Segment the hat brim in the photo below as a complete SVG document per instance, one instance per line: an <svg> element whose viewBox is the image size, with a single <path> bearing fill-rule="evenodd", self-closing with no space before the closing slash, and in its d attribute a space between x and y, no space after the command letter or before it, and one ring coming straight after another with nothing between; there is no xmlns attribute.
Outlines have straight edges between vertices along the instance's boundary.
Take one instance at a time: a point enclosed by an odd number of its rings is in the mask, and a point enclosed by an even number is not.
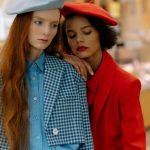
<svg viewBox="0 0 150 150"><path fill-rule="evenodd" d="M11 0L12 2L12 3L10 6L8 3L5 9L5 11L8 15L12 15L25 13L35 11L44 10L51 9L62 8L64 4L64 1L66 0L43 0L45 1L39 0L25 0L27 1L21 0Z"/></svg>
<svg viewBox="0 0 150 150"><path fill-rule="evenodd" d="M117 25L118 23L118 21L110 15L107 11L102 8L90 3L80 3L66 2L64 5L64 6L61 11L61 12L64 16L65 17L71 14L76 14L90 16L96 17L103 20L105 23L106 21L106 24L113 26Z"/></svg>

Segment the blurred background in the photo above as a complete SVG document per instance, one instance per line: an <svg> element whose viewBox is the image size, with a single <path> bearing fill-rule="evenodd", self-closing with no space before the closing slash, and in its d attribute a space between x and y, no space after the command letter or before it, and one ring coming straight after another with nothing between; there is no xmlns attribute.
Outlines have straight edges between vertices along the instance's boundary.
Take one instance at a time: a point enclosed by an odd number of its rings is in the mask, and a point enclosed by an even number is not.
<svg viewBox="0 0 150 150"><path fill-rule="evenodd" d="M145 124L145 128L147 132L147 150L150 150L150 94L150 0L92 0L97 5L101 5L105 9L110 12L110 14L118 20L120 24L116 28L118 35L118 39L117 43L110 52L110 53L121 67L139 78L142 84L142 88L141 95L140 99L143 112L144 120ZM10 25L13 20L14 16L7 16L3 11L6 4L6 0L0 0L0 49L1 49L6 37L9 30ZM90 0L71 0L78 2L87 2Z"/></svg>

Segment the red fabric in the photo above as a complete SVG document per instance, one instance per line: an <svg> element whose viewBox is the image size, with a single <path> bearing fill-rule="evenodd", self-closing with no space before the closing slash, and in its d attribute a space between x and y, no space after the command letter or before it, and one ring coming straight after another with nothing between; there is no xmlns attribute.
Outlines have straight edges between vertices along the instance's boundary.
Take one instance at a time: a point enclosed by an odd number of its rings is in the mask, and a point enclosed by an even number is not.
<svg viewBox="0 0 150 150"><path fill-rule="evenodd" d="M88 94L88 102L90 113L91 124L94 141L95 150L146 150L146 139L144 126L141 108L139 100L140 88L141 88L140 81L128 73L119 68L117 64L113 61L112 57L104 50L101 64L93 78L87 82Z"/></svg>
<svg viewBox="0 0 150 150"><path fill-rule="evenodd" d="M61 11L61 12L65 17L70 14L79 14L83 15L94 16L101 19L102 20L103 20L109 25L115 26L118 23L117 20L114 19L107 11L100 7L94 4L90 3L80 3L70 2L66 2L64 5L64 6Z"/></svg>

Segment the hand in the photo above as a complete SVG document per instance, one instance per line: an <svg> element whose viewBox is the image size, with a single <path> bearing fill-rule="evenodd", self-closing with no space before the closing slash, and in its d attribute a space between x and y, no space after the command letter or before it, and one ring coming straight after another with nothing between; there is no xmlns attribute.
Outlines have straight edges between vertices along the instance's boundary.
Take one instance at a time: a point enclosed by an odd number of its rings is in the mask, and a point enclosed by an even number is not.
<svg viewBox="0 0 150 150"><path fill-rule="evenodd" d="M73 65L74 67L77 71L82 77L86 82L87 80L88 74L93 75L94 75L94 73L91 67L85 60L81 59L76 56L67 54L63 54L64 60Z"/></svg>

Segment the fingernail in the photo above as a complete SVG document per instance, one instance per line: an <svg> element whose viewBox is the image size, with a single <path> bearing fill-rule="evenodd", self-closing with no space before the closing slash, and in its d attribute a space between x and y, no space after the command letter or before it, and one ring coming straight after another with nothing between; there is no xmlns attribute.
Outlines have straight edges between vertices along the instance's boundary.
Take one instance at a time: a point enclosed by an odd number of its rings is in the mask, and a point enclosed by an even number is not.
<svg viewBox="0 0 150 150"><path fill-rule="evenodd" d="M85 77L82 78L86 81L87 81L87 78Z"/></svg>
<svg viewBox="0 0 150 150"><path fill-rule="evenodd" d="M91 75L94 75L94 72L90 72Z"/></svg>

